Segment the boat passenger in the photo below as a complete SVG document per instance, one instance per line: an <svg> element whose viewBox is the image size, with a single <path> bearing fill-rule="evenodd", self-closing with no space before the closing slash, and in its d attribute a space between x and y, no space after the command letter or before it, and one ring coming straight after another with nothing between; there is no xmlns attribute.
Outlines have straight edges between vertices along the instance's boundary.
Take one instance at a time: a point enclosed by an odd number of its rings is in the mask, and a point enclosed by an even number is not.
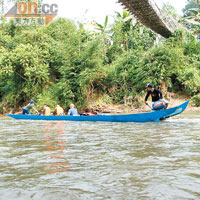
<svg viewBox="0 0 200 200"><path fill-rule="evenodd" d="M51 114L50 107L46 104L44 104L43 107L42 113L40 114L47 116Z"/></svg>
<svg viewBox="0 0 200 200"><path fill-rule="evenodd" d="M70 108L68 112L68 115L73 116L78 116L79 114L77 110L74 105L75 104L70 104Z"/></svg>
<svg viewBox="0 0 200 200"><path fill-rule="evenodd" d="M30 103L24 107L23 106L22 113L23 115L28 114L30 114L30 110L33 109L35 109L33 110L37 113L39 113L35 107L34 108L35 105L34 100L30 100Z"/></svg>
<svg viewBox="0 0 200 200"><path fill-rule="evenodd" d="M145 99L145 104L148 105L148 102L147 101L149 96L151 95L152 99L152 106L153 110L159 110L164 108L165 110L168 106L168 102L167 101L163 99L162 93L159 89L152 87L154 86L150 83L148 83L146 87L147 89L147 93Z"/></svg>
<svg viewBox="0 0 200 200"><path fill-rule="evenodd" d="M84 112L79 115L86 116L91 116L98 115L98 112L94 111L90 112L89 109L86 109L85 112Z"/></svg>
<svg viewBox="0 0 200 200"><path fill-rule="evenodd" d="M57 105L54 112L53 111L53 115L58 116L63 116L64 114L64 109L58 105Z"/></svg>

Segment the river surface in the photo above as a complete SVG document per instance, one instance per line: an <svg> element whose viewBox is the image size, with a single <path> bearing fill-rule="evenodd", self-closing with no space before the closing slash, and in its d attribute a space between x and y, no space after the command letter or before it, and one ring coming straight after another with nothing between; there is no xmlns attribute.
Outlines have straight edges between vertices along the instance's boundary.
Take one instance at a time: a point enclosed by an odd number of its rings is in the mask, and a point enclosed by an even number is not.
<svg viewBox="0 0 200 200"><path fill-rule="evenodd" d="M179 116L161 122L149 123L134 123L70 122L32 121L14 120L10 118L0 118L0 200L7 200L110 200L177 200L188 200L200 199L200 113L191 112L193 113L186 112Z"/></svg>

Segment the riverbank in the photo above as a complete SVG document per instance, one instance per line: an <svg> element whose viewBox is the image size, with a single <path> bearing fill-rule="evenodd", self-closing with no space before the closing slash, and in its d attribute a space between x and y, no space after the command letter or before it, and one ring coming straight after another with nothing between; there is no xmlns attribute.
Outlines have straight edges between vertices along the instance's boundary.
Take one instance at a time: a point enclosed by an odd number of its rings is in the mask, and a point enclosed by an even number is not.
<svg viewBox="0 0 200 200"><path fill-rule="evenodd" d="M139 99L139 101L140 103L131 103L130 105L130 102L126 104L122 104L104 103L106 102L99 98L91 98L89 102L87 107L83 109L78 109L79 113L85 112L85 111L89 112L96 111L100 113L116 113L120 114L125 113L139 113L146 112L150 111L150 108L143 103L143 98ZM168 93L169 98L165 98L168 100L169 104L169 108L177 106L181 104L189 99L188 97L183 95L179 96L175 96L174 94L170 93ZM191 100L187 108L187 111L200 111L200 107L197 107L193 106ZM0 116L4 116L5 113L14 114L19 114L21 113L21 109L20 106L17 110L13 111L8 111L4 113L1 113ZM150 106L151 105L151 101L149 101ZM67 110L65 110L65 113L67 113ZM52 110L50 111L53 111L53 108L51 108Z"/></svg>
<svg viewBox="0 0 200 200"><path fill-rule="evenodd" d="M200 43L192 37L188 38L188 33L180 29L172 38L160 41L159 45L155 45L156 35L138 23L133 25L130 21L119 20L118 15L110 26L109 33L99 32L89 32L80 27L77 27L77 23L69 20L59 18L53 22L48 26L42 27L30 27L13 29L13 24L10 22L1 27L0 32L2 37L0 61L1 61L0 86L0 113L15 112L21 112L21 107L26 105L30 99L34 99L36 103L36 108L41 111L44 104L48 104L52 110L59 104L67 111L70 104L74 103L80 112L84 111L86 108L99 110L99 112L112 112L117 113L126 112L137 112L149 110L144 104L145 87L147 83L151 83L158 88L166 95L166 91L174 92L176 97L182 93L191 97L196 100L196 105L200 105L200 96L198 96L200 89L199 57L200 51ZM95 94L103 98L98 101L90 102ZM170 105L176 106L171 102L171 96L167 96L166 100L170 100Z"/></svg>
<svg viewBox="0 0 200 200"><path fill-rule="evenodd" d="M137 105L126 103L128 104L114 104L110 103L108 104L100 100L95 99L91 100L88 104L87 110L92 111L97 111L101 113L131 113L146 112L150 111L150 108L143 103L143 99L145 98L142 98L138 100L141 103L137 103ZM169 102L169 108L177 106L181 104L189 99L190 98L184 95L176 96L176 95L172 93L168 93L167 95L168 95L167 101ZM193 106L191 100L187 108L187 111L200 111L200 107L197 107ZM151 101L149 101L150 106L151 105Z"/></svg>
<svg viewBox="0 0 200 200"><path fill-rule="evenodd" d="M110 105L105 104L100 106L99 105L96 109L93 107L88 110L96 110L101 113L135 113L146 112L150 111L150 108L147 106L145 106L141 108L136 108L128 106L122 105L114 105L108 104ZM200 111L200 107L194 107L190 105L188 105L187 110L188 111ZM180 104L176 103L178 104L172 104L171 100L169 103L169 108L174 107L179 105L184 102L180 102Z"/></svg>

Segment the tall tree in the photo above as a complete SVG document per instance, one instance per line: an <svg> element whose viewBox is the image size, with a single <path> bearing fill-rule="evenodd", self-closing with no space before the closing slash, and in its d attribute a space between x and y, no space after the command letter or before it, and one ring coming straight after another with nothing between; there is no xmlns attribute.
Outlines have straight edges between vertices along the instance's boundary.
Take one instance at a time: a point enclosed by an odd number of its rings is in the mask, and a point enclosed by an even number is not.
<svg viewBox="0 0 200 200"><path fill-rule="evenodd" d="M184 14L184 17L190 16L194 16L194 13L191 12L191 9L199 9L200 7L200 1L198 0L188 0L186 5L184 9L183 7L183 10L182 10Z"/></svg>
<svg viewBox="0 0 200 200"><path fill-rule="evenodd" d="M184 14L183 20L186 25L187 23L187 26L193 33L198 35L199 33L200 35L200 0L188 0L188 2L183 10Z"/></svg>
<svg viewBox="0 0 200 200"><path fill-rule="evenodd" d="M4 15L5 5L5 1L3 0L0 1L1 7L1 20L3 24L4 22Z"/></svg>

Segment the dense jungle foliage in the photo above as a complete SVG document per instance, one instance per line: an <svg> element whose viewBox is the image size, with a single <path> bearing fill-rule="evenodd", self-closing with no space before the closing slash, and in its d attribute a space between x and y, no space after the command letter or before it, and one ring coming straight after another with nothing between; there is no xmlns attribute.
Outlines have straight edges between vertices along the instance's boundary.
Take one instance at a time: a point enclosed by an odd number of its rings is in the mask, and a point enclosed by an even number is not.
<svg viewBox="0 0 200 200"><path fill-rule="evenodd" d="M143 98L146 84L150 82L164 91L187 95L193 99L193 104L200 106L200 43L197 42L195 34L190 32L183 28L176 31L172 37L168 39L163 39L159 42L156 41L157 36L138 22L134 22L125 11L122 15L117 13L115 20L112 25L108 26L108 16L105 20L105 24L95 24L96 31L89 31L85 29L83 25L66 19L60 18L52 22L50 25L41 27L16 27L11 20L9 23L0 25L0 112L14 111L28 103L31 98L36 101L37 108L41 109L43 104L46 103L53 107L57 104L62 105L66 110L71 102L75 103L79 109L87 107L92 98L101 103L123 104L131 99L131 102L136 106L141 106L143 102Z"/></svg>

